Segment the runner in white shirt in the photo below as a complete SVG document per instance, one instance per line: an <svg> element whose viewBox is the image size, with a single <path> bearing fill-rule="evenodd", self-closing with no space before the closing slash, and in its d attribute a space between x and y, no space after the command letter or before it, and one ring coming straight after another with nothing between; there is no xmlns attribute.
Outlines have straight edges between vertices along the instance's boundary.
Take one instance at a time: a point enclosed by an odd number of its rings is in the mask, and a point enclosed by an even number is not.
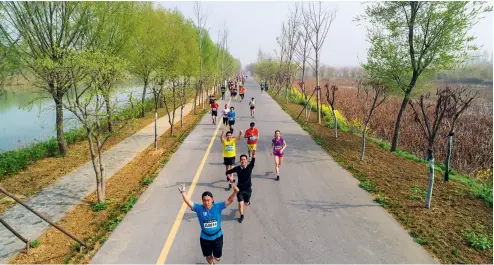
<svg viewBox="0 0 494 265"><path fill-rule="evenodd" d="M228 107L228 104L225 104L225 108L222 110L223 124L225 128L228 126L228 114L230 111Z"/></svg>

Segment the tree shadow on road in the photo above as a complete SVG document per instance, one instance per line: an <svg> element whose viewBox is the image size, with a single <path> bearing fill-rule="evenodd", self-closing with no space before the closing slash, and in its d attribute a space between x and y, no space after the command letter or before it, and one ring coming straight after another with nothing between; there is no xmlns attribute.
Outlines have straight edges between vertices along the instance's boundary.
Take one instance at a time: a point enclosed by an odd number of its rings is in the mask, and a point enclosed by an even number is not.
<svg viewBox="0 0 494 265"><path fill-rule="evenodd" d="M302 209L310 211L313 210L325 212L331 212L335 210L342 209L356 208L367 207L381 207L380 205L376 204L350 204L334 202L314 201L296 200L292 200L290 204Z"/></svg>

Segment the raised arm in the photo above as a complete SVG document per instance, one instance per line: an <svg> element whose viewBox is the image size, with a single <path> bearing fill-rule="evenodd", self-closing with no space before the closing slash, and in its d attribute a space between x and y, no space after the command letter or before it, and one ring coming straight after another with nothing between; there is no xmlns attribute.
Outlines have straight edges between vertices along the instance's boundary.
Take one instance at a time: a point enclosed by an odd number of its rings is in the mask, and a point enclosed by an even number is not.
<svg viewBox="0 0 494 265"><path fill-rule="evenodd" d="M226 207L227 207L232 203L234 202L236 195L239 191L239 189L234 183L232 184L233 188L233 192L228 198L225 202Z"/></svg>
<svg viewBox="0 0 494 265"><path fill-rule="evenodd" d="M180 192L185 203L193 210L194 210L194 203L190 200L185 191L185 185L183 184L181 184L178 189L179 189Z"/></svg>
<svg viewBox="0 0 494 265"><path fill-rule="evenodd" d="M255 164L255 160L256 156L254 152L252 155L252 159L248 166L249 167L252 169L253 168Z"/></svg>
<svg viewBox="0 0 494 265"><path fill-rule="evenodd" d="M225 139L224 137L225 131L223 128L221 135L220 134L221 143L223 143Z"/></svg>
<svg viewBox="0 0 494 265"><path fill-rule="evenodd" d="M238 138L237 136L236 141L239 141L241 138L243 132L241 129L239 132Z"/></svg>

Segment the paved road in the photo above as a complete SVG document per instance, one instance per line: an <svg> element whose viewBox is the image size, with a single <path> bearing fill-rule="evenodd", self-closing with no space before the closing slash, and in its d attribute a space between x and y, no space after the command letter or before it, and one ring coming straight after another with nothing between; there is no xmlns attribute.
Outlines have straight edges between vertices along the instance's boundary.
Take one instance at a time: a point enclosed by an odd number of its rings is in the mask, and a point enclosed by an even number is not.
<svg viewBox="0 0 494 265"><path fill-rule="evenodd" d="M309 135L281 109L269 95L261 94L257 84L249 79L246 83L248 97L255 96L257 103L255 119L249 116L248 101L231 103L237 110L237 128L247 129L251 120L255 120L260 134L257 159L253 174L253 184L252 205L246 208L244 221L241 225L236 221L239 216L236 202L223 211L222 228L224 232L224 248L221 263L435 263L428 253L411 238L399 224L364 191L358 187L358 182L311 139ZM95 256L91 263L157 263L181 207L182 199L176 188L183 182L189 187L192 182L216 128L207 114L176 152L157 178ZM166 259L166 263L205 263L199 244L200 229L195 213L188 209L180 220L178 229ZM200 195L207 190L211 191L217 201L225 200L230 193L226 189L219 132L205 161L192 196L193 201L200 202ZM285 151L285 160L281 170L281 180L277 183L273 169L273 159L269 154L270 142L276 129L280 130L288 145ZM247 152L246 144L237 144L237 155Z"/></svg>

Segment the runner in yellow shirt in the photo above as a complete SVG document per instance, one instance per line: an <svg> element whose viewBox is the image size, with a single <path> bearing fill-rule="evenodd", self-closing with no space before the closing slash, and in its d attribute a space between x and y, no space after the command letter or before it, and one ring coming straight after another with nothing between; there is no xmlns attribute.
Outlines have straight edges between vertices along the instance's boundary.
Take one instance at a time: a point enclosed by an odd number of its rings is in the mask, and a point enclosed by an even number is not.
<svg viewBox="0 0 494 265"><path fill-rule="evenodd" d="M236 142L240 140L243 132L241 129L237 138L232 138L232 134L231 131L226 132L226 139L225 136L225 130L223 129L221 136L221 140L224 160L225 170L225 172L231 169L235 165L236 149ZM229 181L229 187L230 189L235 181L233 178L232 174L226 174L227 181Z"/></svg>

